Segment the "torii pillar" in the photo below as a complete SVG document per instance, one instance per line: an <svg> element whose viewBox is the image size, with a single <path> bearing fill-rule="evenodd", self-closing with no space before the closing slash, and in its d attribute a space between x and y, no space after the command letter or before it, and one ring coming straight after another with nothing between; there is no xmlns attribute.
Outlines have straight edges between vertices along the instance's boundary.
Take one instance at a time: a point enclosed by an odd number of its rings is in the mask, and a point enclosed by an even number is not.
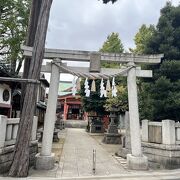
<svg viewBox="0 0 180 180"><path fill-rule="evenodd" d="M44 124L43 136L42 143L42 148L40 153L36 155L36 169L44 170L48 170L53 169L55 160L54 155L55 154L51 153L52 147L52 140L53 138L54 128L56 117L56 110L58 93L59 83L60 72L59 68L60 67L53 63L52 64L51 71L51 75L49 92L47 106Z"/></svg>
<svg viewBox="0 0 180 180"><path fill-rule="evenodd" d="M128 63L128 65L133 67L128 71L127 77L128 95L129 111L130 125L131 143L131 148L132 154L127 154L127 164L129 169L140 170L147 170L148 168L148 158L142 154L141 144L141 140L139 119L138 100L137 90L136 77L136 68L134 62L132 62Z"/></svg>

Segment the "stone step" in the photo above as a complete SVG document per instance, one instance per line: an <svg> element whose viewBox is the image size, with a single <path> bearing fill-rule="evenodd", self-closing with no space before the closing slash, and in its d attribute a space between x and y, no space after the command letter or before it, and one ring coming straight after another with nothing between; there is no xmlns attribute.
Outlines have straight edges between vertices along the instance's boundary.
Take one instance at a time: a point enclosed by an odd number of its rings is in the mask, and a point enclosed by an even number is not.
<svg viewBox="0 0 180 180"><path fill-rule="evenodd" d="M64 120L65 127L68 128L81 128L86 129L88 123L86 122L88 121L80 120L66 120L65 122Z"/></svg>
<svg viewBox="0 0 180 180"><path fill-rule="evenodd" d="M115 156L115 158L117 161L117 162L121 164L121 165L124 169L128 169L127 166L127 160L121 157L117 156Z"/></svg>

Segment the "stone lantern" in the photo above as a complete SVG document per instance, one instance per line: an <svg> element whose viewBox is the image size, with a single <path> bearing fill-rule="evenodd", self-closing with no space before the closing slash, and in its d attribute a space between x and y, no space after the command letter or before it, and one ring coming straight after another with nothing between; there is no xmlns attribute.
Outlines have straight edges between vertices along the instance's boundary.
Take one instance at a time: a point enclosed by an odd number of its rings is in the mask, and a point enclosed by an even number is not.
<svg viewBox="0 0 180 180"><path fill-rule="evenodd" d="M118 133L118 129L116 123L115 125L115 120L117 116L116 116L115 112L119 111L118 110L118 108L114 106L113 105L110 111L110 116L109 116L111 120L111 121L108 127L107 133L104 133L104 135L103 142L107 144L121 144L121 134Z"/></svg>

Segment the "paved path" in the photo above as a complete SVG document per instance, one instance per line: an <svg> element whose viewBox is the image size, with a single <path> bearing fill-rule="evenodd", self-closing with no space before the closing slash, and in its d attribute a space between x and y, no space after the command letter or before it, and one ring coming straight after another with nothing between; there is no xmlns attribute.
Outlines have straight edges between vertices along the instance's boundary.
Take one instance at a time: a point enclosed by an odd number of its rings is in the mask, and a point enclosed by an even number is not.
<svg viewBox="0 0 180 180"><path fill-rule="evenodd" d="M122 174L123 173L127 173L127 172L114 157L105 150L103 148L95 139L88 135L88 133L83 129L68 129L66 138L62 154L60 161L59 168L57 172L56 177L71 177L94 176L92 170L92 159L93 149L96 149L96 171L95 175L98 176Z"/></svg>
<svg viewBox="0 0 180 180"><path fill-rule="evenodd" d="M27 178L21 178L21 180L107 180L166 180L180 180L180 169L174 170L163 170L133 171L127 170L124 166L125 161L122 159L113 157L111 151L106 151L103 145L101 145L100 141L86 133L84 129L67 129L67 133L60 134L65 138L65 143L63 148L62 155L58 167L57 164L53 170L46 171L42 171L32 170ZM92 150L96 148L97 154L96 174L92 174ZM0 177L0 180L19 180L19 178Z"/></svg>

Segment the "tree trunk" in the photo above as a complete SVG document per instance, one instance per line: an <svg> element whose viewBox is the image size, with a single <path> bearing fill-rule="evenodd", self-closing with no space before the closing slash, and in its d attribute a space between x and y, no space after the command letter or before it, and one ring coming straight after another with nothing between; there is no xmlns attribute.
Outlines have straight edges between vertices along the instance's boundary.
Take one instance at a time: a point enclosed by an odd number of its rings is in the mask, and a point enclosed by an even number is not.
<svg viewBox="0 0 180 180"><path fill-rule="evenodd" d="M11 62L11 68L10 72L12 76L14 76L16 71L16 60L12 59Z"/></svg>
<svg viewBox="0 0 180 180"><path fill-rule="evenodd" d="M17 142L16 142L13 160L9 173L9 176L23 177L27 177L28 175L29 163L29 147L31 138L31 134L34 112L36 102L37 92L37 85L35 84L30 83L26 86L27 91L25 91L23 106L21 116L18 133ZM36 32L33 52L32 56L32 60L30 62L30 66L28 76L29 79L35 79L35 80L39 79L42 62L44 53L45 42L50 12L51 4L52 4L52 0L43 0L42 3Z"/></svg>
<svg viewBox="0 0 180 180"><path fill-rule="evenodd" d="M28 31L26 41L26 45L32 47L34 46L35 36L38 22L40 10L42 2L42 0L32 0L30 14L28 29ZM29 57L25 57L24 65L23 78L26 79L28 78L30 64L31 58ZM25 93L26 85L25 83L22 83L21 88L21 109L22 111L22 107Z"/></svg>

